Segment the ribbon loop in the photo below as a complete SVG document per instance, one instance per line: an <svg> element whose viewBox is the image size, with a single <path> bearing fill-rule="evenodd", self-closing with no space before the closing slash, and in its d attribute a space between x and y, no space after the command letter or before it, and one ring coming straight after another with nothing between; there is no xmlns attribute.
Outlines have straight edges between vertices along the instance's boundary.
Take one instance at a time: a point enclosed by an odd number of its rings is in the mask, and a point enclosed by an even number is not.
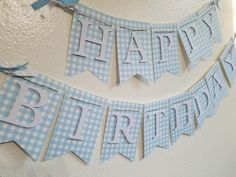
<svg viewBox="0 0 236 177"><path fill-rule="evenodd" d="M40 9L42 7L48 4L49 3L53 3L60 6L65 7L73 6L79 2L79 0L38 0L31 5L34 10Z"/></svg>
<svg viewBox="0 0 236 177"><path fill-rule="evenodd" d="M28 61L27 63L20 65L10 66L6 66L0 65L0 72L1 72L8 75L20 77L34 77L34 74L27 69Z"/></svg>
<svg viewBox="0 0 236 177"><path fill-rule="evenodd" d="M220 10L222 10L223 9L221 4L220 1L221 0L213 0L212 3L213 5L217 5L215 6Z"/></svg>

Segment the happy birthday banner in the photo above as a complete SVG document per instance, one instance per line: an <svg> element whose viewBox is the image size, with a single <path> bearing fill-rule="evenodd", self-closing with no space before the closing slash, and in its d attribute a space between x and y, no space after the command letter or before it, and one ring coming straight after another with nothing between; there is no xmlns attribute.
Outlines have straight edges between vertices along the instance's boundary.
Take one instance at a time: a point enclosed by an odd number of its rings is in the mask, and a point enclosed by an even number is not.
<svg viewBox="0 0 236 177"><path fill-rule="evenodd" d="M216 10L219 3L218 1L212 1L204 6L196 12L180 20L176 23L170 24L154 24L143 22L120 19L99 12L79 4L75 5L68 52L66 68L66 75L71 76L81 73L88 70L105 83L108 82L113 45L116 43L119 73L119 82L122 83L135 76L146 82L157 82L163 74L167 72L176 75L180 74L179 42L178 35L183 45L187 58L188 67L194 67L202 60L212 55L212 47L214 43L221 41L221 32Z"/></svg>
<svg viewBox="0 0 236 177"><path fill-rule="evenodd" d="M155 147L168 148L172 145L179 139L181 135L193 135L197 128L202 127L205 119L215 114L220 102L228 93L228 88L223 73L224 73L230 86L232 86L236 73L236 51L234 47L234 39L231 39L224 50L217 63L213 65L204 77L191 88L185 92L176 96L163 100L150 103L142 104L117 101L108 101L107 99L76 89L37 73L32 77L22 75L14 76L17 70L21 70L23 67L15 67L11 68L13 75L6 67L0 67L1 71L7 74L12 74L7 80L0 93L0 143L4 143L13 141L19 145L29 156L35 160L39 160L41 154L53 124L56 120L56 124L46 154L45 161L67 153L72 152L85 162L90 163L100 129L101 123L105 117L108 107L108 112L103 142L101 157L101 161L105 161L117 154L121 154L132 161L134 161L141 128L143 127L143 132L144 158L153 151Z"/></svg>

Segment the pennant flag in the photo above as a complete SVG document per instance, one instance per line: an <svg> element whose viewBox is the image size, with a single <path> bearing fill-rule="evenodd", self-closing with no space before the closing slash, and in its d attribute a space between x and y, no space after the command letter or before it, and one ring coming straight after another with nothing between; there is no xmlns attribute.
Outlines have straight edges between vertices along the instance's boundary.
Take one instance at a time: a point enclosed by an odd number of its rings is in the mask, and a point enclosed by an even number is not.
<svg viewBox="0 0 236 177"><path fill-rule="evenodd" d="M234 79L236 75L236 51L234 47L234 39L231 39L230 41L224 50L221 56L220 57L220 61L222 65L228 81L230 86L232 86L234 81Z"/></svg>
<svg viewBox="0 0 236 177"><path fill-rule="evenodd" d="M211 47L208 40L207 39L207 33L204 33L204 30L202 30L203 26L197 14L196 13L182 19L178 24L178 29L180 37L182 42L189 61L190 66L192 67L196 66L196 65L203 57L212 55L211 54Z"/></svg>
<svg viewBox="0 0 236 177"><path fill-rule="evenodd" d="M46 160L65 154L71 151L82 159L84 162L89 163L91 160L92 154L95 147L96 141L98 134L100 128L101 122L105 115L106 103L107 100L103 98L81 91L68 87L62 106L58 120L55 128L53 134L46 156Z"/></svg>
<svg viewBox="0 0 236 177"><path fill-rule="evenodd" d="M211 46L215 43L217 42L221 42L222 39L220 26L218 18L216 9L216 5L211 3L208 3L199 10L198 13L200 17L200 21L202 25L202 30L205 35L206 38L208 42Z"/></svg>
<svg viewBox="0 0 236 177"><path fill-rule="evenodd" d="M191 92L185 92L185 93L178 95L169 99L170 109L170 122L171 140L172 144L177 141L180 136L180 135L184 134L188 135L192 135L194 132L195 131L194 114L192 94Z"/></svg>
<svg viewBox="0 0 236 177"><path fill-rule="evenodd" d="M156 24L152 26L152 35L153 55L154 70L155 76L155 83L166 71L175 75L179 75L180 73L179 58L178 46L178 42L177 25L175 24Z"/></svg>
<svg viewBox="0 0 236 177"><path fill-rule="evenodd" d="M168 100L162 100L164 101L155 102L147 104L144 107L144 157L145 157L152 152L155 147L157 146L165 148L169 148L169 138L170 133L169 128L169 107Z"/></svg>
<svg viewBox="0 0 236 177"><path fill-rule="evenodd" d="M196 119L197 125L199 128L202 127L204 120L208 117L212 116L215 112L215 108L214 103L212 99L206 82L205 79L202 79L190 89L190 93L191 91L193 96L193 100L194 114Z"/></svg>
<svg viewBox="0 0 236 177"><path fill-rule="evenodd" d="M62 99L65 85L52 80L47 77L40 74L35 74L35 78L29 78L25 79L16 77L9 77L0 94L0 143L4 143L14 141L31 157L35 160L39 160L40 155L52 124L57 115Z"/></svg>
<svg viewBox="0 0 236 177"><path fill-rule="evenodd" d="M135 159L136 149L138 139L143 113L143 105L139 104L124 102L112 101L112 102L109 109L108 118L106 125L105 136L104 136L102 152L101 159L103 161L108 160L108 159L116 154L120 153L131 161Z"/></svg>
<svg viewBox="0 0 236 177"><path fill-rule="evenodd" d="M152 49L151 28L151 24L142 22L138 22L119 19L117 23L118 23L117 32L117 49L118 53L119 73L119 78L120 82L124 82L134 76L136 76L140 79L146 82L150 81L154 81L153 63L152 58Z"/></svg>
<svg viewBox="0 0 236 177"><path fill-rule="evenodd" d="M215 63L211 69L210 69L205 77L210 93L215 106L217 108L218 105L223 98L224 97L228 95L228 92L227 87L225 82L224 77L220 68L219 62Z"/></svg>
<svg viewBox="0 0 236 177"><path fill-rule="evenodd" d="M116 19L112 17L96 11L81 5L77 5L75 9L72 25L70 41L68 52L66 71L66 74L70 76L89 70L101 80L106 83L108 82L110 65L112 53L112 47L114 35L114 26Z"/></svg>

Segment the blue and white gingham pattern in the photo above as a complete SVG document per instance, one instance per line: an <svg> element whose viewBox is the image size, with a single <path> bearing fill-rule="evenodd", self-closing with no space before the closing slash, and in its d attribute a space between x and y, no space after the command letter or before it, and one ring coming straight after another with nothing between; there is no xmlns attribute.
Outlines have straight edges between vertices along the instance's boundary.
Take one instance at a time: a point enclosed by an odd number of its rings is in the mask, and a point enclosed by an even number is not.
<svg viewBox="0 0 236 177"><path fill-rule="evenodd" d="M198 14L194 13L194 14L188 16L182 19L178 24L178 29L180 37L182 42L189 61L190 67L193 67L197 65L200 60L207 56L210 56L211 54L211 46L208 41L207 38L206 34L204 34L204 30L202 30L202 23L200 23L200 18L199 20ZM186 33L183 31L186 27L188 29L192 27L196 28L195 29L195 36L196 37L192 38L193 51L192 49Z"/></svg>
<svg viewBox="0 0 236 177"><path fill-rule="evenodd" d="M35 78L31 79L26 79L11 77L8 78L6 83L0 93L0 115L1 119L5 119L9 114L15 101L18 94L19 94L20 88L15 82L22 82L30 86L39 90L45 91L47 94L48 100L46 105L42 107L36 109L40 112L42 117L41 122L38 126L31 128L25 128L4 122L0 121L0 143L14 141L28 154L35 160L39 160L40 156L42 150L52 124L57 115L62 99L65 85L40 74L37 74ZM27 108L23 107L20 110L17 115L17 119L20 123L25 124L32 122L32 118L34 117L34 113ZM28 103L33 105L37 104L40 98L37 92L33 91L30 88L24 101Z"/></svg>
<svg viewBox="0 0 236 177"><path fill-rule="evenodd" d="M118 28L117 26L117 50L118 54L119 72L119 82L123 82L127 80L136 75L140 77L142 80L147 81L154 81L153 61L152 56L152 49L151 28L151 24L149 23L139 22L119 19L117 21ZM138 62L142 59L142 58L139 52L130 52L130 57L133 62L129 63L123 63L126 59L131 39L132 33L136 34L137 37L140 42L140 45L142 45L143 51L149 62L143 63ZM133 41L132 44L134 43Z"/></svg>
<svg viewBox="0 0 236 177"><path fill-rule="evenodd" d="M236 75L236 51L234 45L234 39L231 39L229 43L228 43L221 56L220 57L220 61L222 65L228 81L230 86L232 86L234 82L234 79Z"/></svg>
<svg viewBox="0 0 236 177"><path fill-rule="evenodd" d="M143 115L143 105L141 104L132 103L126 102L112 101L112 103L108 106L110 106L107 120L106 125L105 133L103 142L103 146L102 150L101 159L103 161L107 160L116 154L120 153L121 154L130 160L134 160L135 158L137 143ZM134 118L134 127L133 127L129 129L129 133L132 138L135 142L133 144L129 143L128 142L122 132L120 135L120 143L118 144L111 144L110 142L113 140L116 127L116 118L113 114L118 112L122 114L123 113L128 114L129 116ZM126 127L128 125L127 120L128 122L127 118L125 118L121 121L122 127Z"/></svg>
<svg viewBox="0 0 236 177"><path fill-rule="evenodd" d="M228 91L223 74L220 67L219 62L213 65L213 66L208 72L205 77L207 83L211 96L216 108L217 108L220 102L223 98L224 97L228 95Z"/></svg>
<svg viewBox="0 0 236 177"><path fill-rule="evenodd" d="M81 158L84 162L89 163L91 160L93 151L95 147L96 141L101 124L102 120L105 115L107 100L101 97L96 96L73 88L68 87L66 93L62 106L58 120L55 128L53 134L47 153L46 158L47 160L67 153L71 151ZM81 109L78 107L83 105L89 108L82 131L82 135L83 139L79 140L72 139L69 137L73 136L77 129L81 116Z"/></svg>
<svg viewBox="0 0 236 177"><path fill-rule="evenodd" d="M177 141L180 136L180 135L184 134L188 135L192 135L193 134L195 130L194 115L193 105L192 94L191 92L185 92L185 93L175 96L169 99L170 109L170 124L171 138L171 142L172 144ZM180 107L180 113L179 122L181 126L180 128L176 128L175 129L177 120L176 119L176 114L172 107L175 105L179 104L182 103L182 104ZM192 103L188 108L186 105L186 101L191 101ZM183 116L187 114L185 113L189 113L190 117L188 117L188 122L186 123L187 116Z"/></svg>
<svg viewBox="0 0 236 177"><path fill-rule="evenodd" d="M217 14L216 7L215 5L212 5L212 3L209 3L207 4L201 8L198 12L200 19L201 24L202 22L202 30L203 30L205 35L208 35L204 37L209 40L206 40L210 43L211 47L214 43L219 42L221 42L222 38L220 26ZM207 20L207 22L210 20L212 28L210 30L206 22ZM211 34L212 32L212 36L211 38Z"/></svg>
<svg viewBox="0 0 236 177"><path fill-rule="evenodd" d="M193 95L193 101L194 113L197 124L197 125L199 128L203 126L204 120L208 117L212 116L215 112L215 108L214 103L212 99L206 82L205 79L202 79L191 88L190 91ZM199 112L199 107L201 107L203 112Z"/></svg>
<svg viewBox="0 0 236 177"><path fill-rule="evenodd" d="M166 71L175 75L179 75L180 73L179 55L178 46L178 41L177 24L156 24L152 26L152 35L153 55L154 72L155 76L155 83ZM165 50L163 56L164 54L167 61L165 62L160 62L161 58L161 46L160 39L155 35L159 35L157 34L167 34L171 36L171 43L168 39L164 38L165 39L163 43L164 43L162 47L167 47L169 44L168 50Z"/></svg>
<svg viewBox="0 0 236 177"><path fill-rule="evenodd" d="M105 83L107 83L109 78L109 73L112 54L112 47L115 29L114 25L116 21L116 19L112 17L96 11L92 9L86 7L79 4L80 5L76 5L75 11L72 24L70 42L68 50L67 64L66 69L66 74L70 76L89 70ZM100 46L89 42L86 43L85 48L85 53L87 54L87 58L76 55L73 53L78 50L81 34L81 22L79 22L79 19L86 19L94 24L88 28L87 33L87 37L100 41L103 35L101 29L99 29L99 26L103 26L107 28L110 28L112 32L109 33L107 44L106 48L105 57L105 62L94 59L100 54L101 48Z"/></svg>
<svg viewBox="0 0 236 177"><path fill-rule="evenodd" d="M169 104L168 99L166 100L151 103L144 105L144 157L145 157L151 153L156 146L157 146L165 148L169 148L170 131L169 126ZM154 114L158 111L162 111L166 114L160 115L159 125L160 137L158 138L152 138L155 136L156 132L156 123L154 118Z"/></svg>

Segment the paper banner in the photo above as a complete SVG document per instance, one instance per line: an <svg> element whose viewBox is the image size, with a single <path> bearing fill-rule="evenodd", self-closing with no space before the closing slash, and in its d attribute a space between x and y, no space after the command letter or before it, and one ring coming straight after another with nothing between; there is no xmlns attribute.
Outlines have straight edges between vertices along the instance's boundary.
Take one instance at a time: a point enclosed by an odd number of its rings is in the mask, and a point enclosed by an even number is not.
<svg viewBox="0 0 236 177"><path fill-rule="evenodd" d="M117 32L117 50L118 54L119 72L119 82L123 82L129 79L134 76L136 76L140 79L145 82L154 81L153 63L152 54L152 49L151 28L151 24L148 23L131 21L119 19L117 23L118 23Z"/></svg>
<svg viewBox="0 0 236 177"><path fill-rule="evenodd" d="M228 43L221 56L220 57L220 61L222 65L228 81L230 86L232 86L234 81L234 79L236 75L236 51L234 47L234 39L231 39L229 43Z"/></svg>
<svg viewBox="0 0 236 177"><path fill-rule="evenodd" d="M215 43L217 42L221 42L222 38L221 33L221 31L217 14L216 7L216 6L211 3L208 3L199 10L198 13L200 17L200 21L202 24L202 30L205 35L206 38L208 42L211 46ZM211 51L212 53L212 50Z"/></svg>
<svg viewBox="0 0 236 177"><path fill-rule="evenodd" d="M145 157L151 153L156 146L162 147L165 148L169 148L169 140L170 136L169 123L169 104L168 100L162 100L164 101L160 101L147 104L144 107L144 157Z"/></svg>
<svg viewBox="0 0 236 177"><path fill-rule="evenodd" d="M116 23L116 19L112 17L96 11L81 5L77 5L75 9L72 25L70 41L68 52L66 71L66 74L70 76L89 70L101 80L106 83L108 82L110 65L112 53L112 48L114 33L115 28L112 26Z"/></svg>
<svg viewBox="0 0 236 177"><path fill-rule="evenodd" d="M96 141L100 128L101 122L105 115L106 103L106 99L97 96L81 91L68 87L62 106L58 120L50 143L46 157L46 160L65 154L71 151L82 159L84 162L89 163L91 160L92 154L95 147Z"/></svg>
<svg viewBox="0 0 236 177"><path fill-rule="evenodd" d="M204 33L203 26L197 14L196 13L182 19L178 24L178 29L180 37L182 42L189 61L190 67L193 67L197 65L200 60L207 56L211 56L211 45L207 42L209 42L207 33Z"/></svg>
<svg viewBox="0 0 236 177"><path fill-rule="evenodd" d="M222 72L220 68L219 62L215 63L211 69L210 69L205 77L207 83L211 96L212 99L216 108L217 108L218 105L223 98L224 97L228 95L228 91L227 88Z"/></svg>
<svg viewBox="0 0 236 177"><path fill-rule="evenodd" d="M152 35L153 55L154 70L155 76L155 83L166 71L175 75L179 75L180 73L180 67L179 63L180 57L179 59L178 44L178 40L177 25L175 24L157 24L152 26Z"/></svg>
<svg viewBox="0 0 236 177"><path fill-rule="evenodd" d="M202 79L191 88L190 91L193 95L193 99L194 113L196 120L198 128L202 127L203 125L204 120L208 117L212 116L215 112L215 108L214 103L211 97L207 84L205 79Z"/></svg>
<svg viewBox="0 0 236 177"><path fill-rule="evenodd" d="M64 89L65 85L57 82L46 77L40 74L36 74L36 77L24 79L15 77L9 77L0 94L0 142L3 143L14 141L28 154L35 160L39 159L40 155L52 124L57 115L62 99Z"/></svg>
<svg viewBox="0 0 236 177"><path fill-rule="evenodd" d="M194 132L195 131L194 114L192 94L191 92L185 92L185 93L175 96L169 99L170 109L170 122L171 128L170 126L171 132L171 140L172 144L177 141L180 136L180 135L184 134L188 135L192 135Z"/></svg>
<svg viewBox="0 0 236 177"><path fill-rule="evenodd" d="M101 159L103 161L107 160L113 156L119 153L126 157L127 158L131 161L135 159L136 150L138 139L141 124L143 113L143 105L139 104L124 102L113 101L110 105L106 126L103 144Z"/></svg>

